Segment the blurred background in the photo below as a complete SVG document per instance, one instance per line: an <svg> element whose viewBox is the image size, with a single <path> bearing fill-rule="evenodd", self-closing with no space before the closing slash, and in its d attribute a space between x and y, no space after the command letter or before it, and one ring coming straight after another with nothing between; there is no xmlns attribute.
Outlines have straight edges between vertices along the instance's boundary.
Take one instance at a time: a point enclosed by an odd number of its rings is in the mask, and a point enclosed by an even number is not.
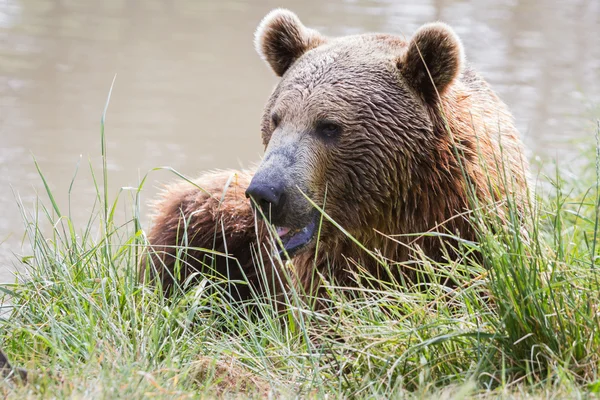
<svg viewBox="0 0 600 400"><path fill-rule="evenodd" d="M213 168L241 168L260 160L262 149L258 130L262 107L277 80L253 50L253 32L262 17L274 7L286 7L296 12L305 24L331 36L377 31L409 35L422 24L440 19L452 25L463 40L468 59L510 106L526 143L529 157L575 159L579 148L574 143L594 135L593 123L600 113L600 0L299 0L291 1L251 0L0 0L0 281L11 281L16 255L28 252L21 248L23 226L15 198L15 192L32 209L36 193L44 190L31 157L36 157L61 208L67 212L69 187L78 162L82 161L71 194L71 212L75 219L86 223L96 195L89 164L100 174L100 119L113 77L117 74L106 124L110 195L112 199L123 186L135 186L153 167L170 166L191 177ZM161 171L151 173L142 193L142 213L148 214L147 202L153 198L161 184L175 179L174 175Z"/></svg>

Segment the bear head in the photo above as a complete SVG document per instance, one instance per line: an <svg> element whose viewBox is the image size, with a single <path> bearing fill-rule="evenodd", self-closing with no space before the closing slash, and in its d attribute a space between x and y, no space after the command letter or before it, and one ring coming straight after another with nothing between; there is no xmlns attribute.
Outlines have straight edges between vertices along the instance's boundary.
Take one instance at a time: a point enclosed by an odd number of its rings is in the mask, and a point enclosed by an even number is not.
<svg viewBox="0 0 600 400"><path fill-rule="evenodd" d="M453 85L463 68L463 50L459 39L450 27L442 23L425 24L409 39L388 34L365 34L335 38L330 38L304 26L295 14L278 8L267 15L256 30L255 44L257 52L281 79L266 104L261 126L265 155L246 193L276 228L286 251L292 256L314 245L321 215L311 202L323 208L327 214L349 232L357 234L365 230L384 229L392 218L415 218L411 215L402 215L403 205L415 193L422 192L431 175L436 173L441 138L435 124L440 115L439 100ZM325 223L320 231L321 240L325 243L333 238L337 228Z"/></svg>

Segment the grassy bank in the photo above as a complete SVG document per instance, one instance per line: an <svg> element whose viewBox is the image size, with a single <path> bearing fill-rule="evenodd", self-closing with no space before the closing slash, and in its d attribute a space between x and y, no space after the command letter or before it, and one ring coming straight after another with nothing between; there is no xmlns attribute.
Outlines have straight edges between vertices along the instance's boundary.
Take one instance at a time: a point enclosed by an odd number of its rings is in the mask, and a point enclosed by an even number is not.
<svg viewBox="0 0 600 400"><path fill-rule="evenodd" d="M281 315L262 299L252 300L261 311L260 319L246 315L244 309L233 308L224 297L206 289L209 281L167 302L157 290L139 285L136 279L136 265L146 239L139 218L139 196L108 198L106 167L96 175L97 206L86 225L76 227L61 204L57 204L40 171L47 193L32 210L19 203L32 253L21 260L28 279L1 287L5 309L0 327L1 345L14 364L32 370L34 376L26 386L9 380L0 383L1 393L17 398L36 397L179 398L227 395L297 397L458 398L470 396L493 397L580 397L600 391L598 368L600 364L600 252L598 240L599 158L590 150L590 163L576 178L563 179L560 167L551 177L539 177L539 202L532 204L527 237L519 229L481 224L481 242L464 244L463 252L480 251L486 268L467 258L444 266L423 260L421 267L433 275L454 277L456 289L431 283L406 288L380 283L375 290L366 276L357 276L365 284L350 296L343 288L330 287L332 303L329 313L316 312L292 293L288 300L291 312ZM129 216L124 223L116 223L115 209L126 207Z"/></svg>

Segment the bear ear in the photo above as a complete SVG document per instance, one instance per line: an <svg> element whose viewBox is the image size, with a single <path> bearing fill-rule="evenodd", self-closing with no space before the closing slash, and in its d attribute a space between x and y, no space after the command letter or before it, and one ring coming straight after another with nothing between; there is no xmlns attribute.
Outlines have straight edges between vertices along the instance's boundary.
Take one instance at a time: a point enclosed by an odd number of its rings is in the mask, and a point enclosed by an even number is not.
<svg viewBox="0 0 600 400"><path fill-rule="evenodd" d="M398 63L402 73L412 87L423 96L428 103L434 103L458 76L462 69L464 56L461 41L451 27L441 22L437 22L424 25L418 29L411 39L404 57Z"/></svg>
<svg viewBox="0 0 600 400"><path fill-rule="evenodd" d="M255 35L255 48L258 53L270 66L278 76L282 76L293 63L307 51L316 47L325 42L325 38L316 31L305 27L299 19L296 14L288 10L282 9L275 9L265 16L257 28Z"/></svg>

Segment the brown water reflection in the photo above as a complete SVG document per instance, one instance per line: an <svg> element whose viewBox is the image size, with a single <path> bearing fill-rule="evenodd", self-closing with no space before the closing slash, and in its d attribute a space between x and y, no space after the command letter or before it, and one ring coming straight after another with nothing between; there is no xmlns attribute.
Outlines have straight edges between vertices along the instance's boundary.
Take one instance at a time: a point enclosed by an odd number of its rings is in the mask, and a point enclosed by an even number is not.
<svg viewBox="0 0 600 400"><path fill-rule="evenodd" d="M276 80L255 54L252 45L253 32L260 19L273 7L284 6L297 12L306 24L332 36L373 30L409 34L424 22L441 19L453 25L464 41L468 59L486 77L512 109L531 153L551 156L565 148L567 140L591 133L581 129L583 118L600 95L600 0L548 1L522 0L489 1L331 0L259 1L209 0L152 1L146 0L54 0L0 0L0 194L0 281L10 279L12 252L20 253L22 226L11 187L29 204L41 186L30 154L36 156L60 203L66 208L68 188L80 155L83 159L72 200L73 215L84 218L91 208L94 193L87 161L98 167L100 151L99 120L113 75L118 74L109 110L107 126L111 195L122 186L133 186L151 168L167 164L189 175L211 168L239 167L258 160L261 154L258 126L262 105ZM160 182L173 178L168 173L153 173L143 199L152 198Z"/></svg>

